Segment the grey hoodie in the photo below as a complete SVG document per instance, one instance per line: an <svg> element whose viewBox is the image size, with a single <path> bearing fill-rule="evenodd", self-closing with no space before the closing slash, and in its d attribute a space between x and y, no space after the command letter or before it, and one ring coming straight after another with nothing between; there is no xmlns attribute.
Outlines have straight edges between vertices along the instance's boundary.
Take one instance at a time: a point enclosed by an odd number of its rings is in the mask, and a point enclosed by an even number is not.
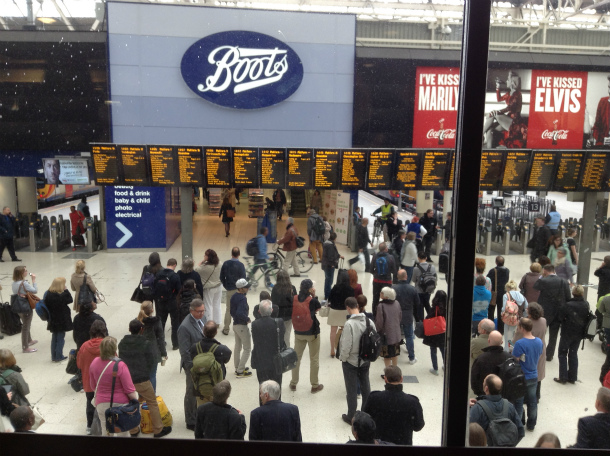
<svg viewBox="0 0 610 456"><path fill-rule="evenodd" d="M360 340L366 327L365 314L358 313L350 316L350 317L346 322L343 329L340 340L339 354L339 358L342 362L346 362L358 368L358 360ZM374 321L370 321L370 325L374 325ZM361 366L366 362L362 361L361 360Z"/></svg>

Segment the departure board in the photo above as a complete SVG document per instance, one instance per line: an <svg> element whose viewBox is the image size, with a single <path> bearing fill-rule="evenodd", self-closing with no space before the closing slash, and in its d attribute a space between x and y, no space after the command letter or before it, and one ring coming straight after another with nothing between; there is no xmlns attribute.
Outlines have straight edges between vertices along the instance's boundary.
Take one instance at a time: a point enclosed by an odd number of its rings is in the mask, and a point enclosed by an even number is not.
<svg viewBox="0 0 610 456"><path fill-rule="evenodd" d="M233 161L233 167L234 187L259 188L258 170L259 164L257 148L231 148L231 153Z"/></svg>
<svg viewBox="0 0 610 456"><path fill-rule="evenodd" d="M151 173L151 181L153 185L173 186L177 184L177 160L175 152L175 146L148 145L147 147L149 156Z"/></svg>
<svg viewBox="0 0 610 456"><path fill-rule="evenodd" d="M145 186L150 184L150 180L148 170L146 147L142 145L117 145L120 153L120 162L122 167L125 186L126 185Z"/></svg>
<svg viewBox="0 0 610 456"><path fill-rule="evenodd" d="M502 151L482 151L480 182L480 190L498 190L502 181L502 176L504 160L504 155Z"/></svg>
<svg viewBox="0 0 610 456"><path fill-rule="evenodd" d="M506 153L504 172L502 182L502 190L525 190L526 186L526 179L528 174L531 156L531 151L513 150L508 150Z"/></svg>
<svg viewBox="0 0 610 456"><path fill-rule="evenodd" d="M338 149L315 149L315 156L314 187L320 189L336 189L339 187L340 175L340 153Z"/></svg>
<svg viewBox="0 0 610 456"><path fill-rule="evenodd" d="M393 189L398 190L412 190L417 188L417 183L418 177L421 171L421 150L396 150L395 155L395 178L393 186Z"/></svg>
<svg viewBox="0 0 610 456"><path fill-rule="evenodd" d="M429 151L425 150L421 158L422 162L420 175L421 179L417 188L424 190L443 190L447 188L447 178L451 168L451 161L452 154L451 150L445 150Z"/></svg>
<svg viewBox="0 0 610 456"><path fill-rule="evenodd" d="M179 174L178 179L180 185L185 186L204 186L203 158L202 153L202 148L197 146L176 146L176 150L178 162L178 170Z"/></svg>
<svg viewBox="0 0 610 456"><path fill-rule="evenodd" d="M610 154L606 152L590 152L586 154L583 172L578 186L579 190L588 191L604 191L608 190L608 180L610 176Z"/></svg>
<svg viewBox="0 0 610 456"><path fill-rule="evenodd" d="M556 153L558 156L557 172L555 174L555 179L552 190L564 192L576 190L585 154L585 152L571 151L569 152L562 152Z"/></svg>
<svg viewBox="0 0 610 456"><path fill-rule="evenodd" d="M95 179L95 183L98 185L121 185L123 180L119 173L119 163L117 146L114 144L92 144L92 153L94 165Z"/></svg>
<svg viewBox="0 0 610 456"><path fill-rule="evenodd" d="M290 187L309 189L312 187L312 182L313 164L312 160L313 156L313 149L288 149L288 187Z"/></svg>
<svg viewBox="0 0 610 456"><path fill-rule="evenodd" d="M551 187L554 175L556 159L556 153L549 151L534 151L530 167L530 173L528 181L527 190L548 191Z"/></svg>
<svg viewBox="0 0 610 456"><path fill-rule="evenodd" d="M451 150L451 161L449 178L447 188L447 190L453 190L454 183L455 169L455 165L456 159L455 154L455 150Z"/></svg>
<svg viewBox="0 0 610 456"><path fill-rule="evenodd" d="M205 153L206 177L207 187L231 187L231 167L229 149L228 147L205 147Z"/></svg>
<svg viewBox="0 0 610 456"><path fill-rule="evenodd" d="M286 170L285 166L286 158L286 149L269 149L261 148L259 153L260 155L260 188L286 188Z"/></svg>
<svg viewBox="0 0 610 456"><path fill-rule="evenodd" d="M392 183L394 172L394 162L395 150L371 150L369 153L369 158L367 178L367 189L388 190L392 189Z"/></svg>
<svg viewBox="0 0 610 456"><path fill-rule="evenodd" d="M366 181L367 161L367 150L342 150L341 179L340 187L344 189L364 189Z"/></svg>

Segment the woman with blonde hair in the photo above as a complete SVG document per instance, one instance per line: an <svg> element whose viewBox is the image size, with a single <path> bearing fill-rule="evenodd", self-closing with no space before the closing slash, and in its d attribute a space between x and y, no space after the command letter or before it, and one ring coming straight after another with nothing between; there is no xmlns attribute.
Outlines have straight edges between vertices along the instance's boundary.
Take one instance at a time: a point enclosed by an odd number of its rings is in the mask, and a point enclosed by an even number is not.
<svg viewBox="0 0 610 456"><path fill-rule="evenodd" d="M37 293L36 274L29 274L32 280L32 285L26 280L28 273L26 266L18 266L14 268L13 275L12 291L15 296L15 303L12 302L12 310L18 314L22 322L21 338L22 348L24 353L32 353L38 350L30 347L39 341L32 340L30 330L33 312L26 297L26 292Z"/></svg>
<svg viewBox="0 0 610 456"><path fill-rule="evenodd" d="M14 354L9 349L0 349L0 376L4 379L5 383L14 387L11 401L19 405L29 406L30 404L26 397L30 392L29 386L23 377L21 368L17 364Z"/></svg>
<svg viewBox="0 0 610 456"><path fill-rule="evenodd" d="M154 315L154 307L152 301L144 301L141 305L140 311L137 319L144 324L144 327L142 335L151 342L156 361L155 365L150 375L150 380L153 388L156 392L156 376L158 364L164 359L167 360L167 354L165 342L165 338L160 317Z"/></svg>
<svg viewBox="0 0 610 456"><path fill-rule="evenodd" d="M51 286L45 294L44 301L49 311L49 319L47 325L47 329L52 333L51 346L51 350L52 362L60 362L68 358L62 354L65 341L65 332L73 330L73 324L69 304L73 302L72 296L66 287L66 279L63 277L56 277L53 281Z"/></svg>
<svg viewBox="0 0 610 456"><path fill-rule="evenodd" d="M523 317L528 306L528 301L519 290L517 284L514 280L510 280L505 286L506 293L504 294L503 299L502 314L505 312L507 303L509 299L517 304L518 308L517 323L521 317ZM507 352L512 352L513 343L512 341L518 324L512 325L504 324L504 350Z"/></svg>
<svg viewBox="0 0 610 456"><path fill-rule="evenodd" d="M86 273L85 268L85 261L81 260L77 260L75 267L75 272L71 276L70 284L71 286L71 290L75 292L73 309L78 313L80 308L79 301L79 296L81 288L85 283L94 294L98 291L93 282L91 276ZM95 297L92 301L93 310L97 309Z"/></svg>

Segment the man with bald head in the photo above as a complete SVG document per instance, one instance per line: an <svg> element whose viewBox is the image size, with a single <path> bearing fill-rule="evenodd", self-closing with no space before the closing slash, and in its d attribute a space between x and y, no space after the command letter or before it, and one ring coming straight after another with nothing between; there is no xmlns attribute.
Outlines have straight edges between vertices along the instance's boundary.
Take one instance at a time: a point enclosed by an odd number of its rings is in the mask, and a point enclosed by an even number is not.
<svg viewBox="0 0 610 456"><path fill-rule="evenodd" d="M482 353L484 348L486 348L489 344L488 338L491 332L495 330L495 325L493 321L489 319L484 319L479 321L477 329L479 335L471 340L471 363L479 357Z"/></svg>
<svg viewBox="0 0 610 456"><path fill-rule="evenodd" d="M523 438L525 433L523 424L514 407L511 403L501 397L502 385L502 380L497 375L491 374L484 378L483 385L484 395L470 401L470 423L477 423L485 430L488 440L488 446L508 446L515 447L519 441ZM514 426L509 423L502 424L502 442L494 441L498 436L490 432L490 423L501 418L508 418Z"/></svg>
<svg viewBox="0 0 610 456"><path fill-rule="evenodd" d="M488 346L482 349L482 353L477 357L472 366L471 373L471 387L474 393L478 396L485 394L483 387L483 381L489 374L499 374L499 366L512 356L503 350L503 339L502 335L499 331L493 330L488 336Z"/></svg>

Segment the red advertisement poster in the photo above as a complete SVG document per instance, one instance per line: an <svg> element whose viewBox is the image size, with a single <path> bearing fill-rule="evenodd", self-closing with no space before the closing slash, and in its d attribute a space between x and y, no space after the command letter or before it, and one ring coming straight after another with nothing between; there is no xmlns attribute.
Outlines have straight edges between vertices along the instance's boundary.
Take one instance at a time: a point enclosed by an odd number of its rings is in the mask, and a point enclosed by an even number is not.
<svg viewBox="0 0 610 456"><path fill-rule="evenodd" d="M587 72L540 70L532 70L529 122L527 148L544 149L581 149L583 142L583 129L585 116L587 84Z"/></svg>
<svg viewBox="0 0 610 456"><path fill-rule="evenodd" d="M454 148L455 144L459 82L459 68L433 67L418 67L416 71L416 82L413 131L413 148Z"/></svg>

